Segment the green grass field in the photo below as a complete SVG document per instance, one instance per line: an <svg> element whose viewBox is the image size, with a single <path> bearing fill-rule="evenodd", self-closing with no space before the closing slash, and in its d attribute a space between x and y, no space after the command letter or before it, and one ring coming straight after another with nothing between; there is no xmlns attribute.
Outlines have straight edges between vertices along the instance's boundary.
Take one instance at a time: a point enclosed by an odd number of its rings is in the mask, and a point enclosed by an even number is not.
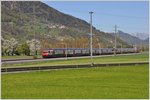
<svg viewBox="0 0 150 100"><path fill-rule="evenodd" d="M57 65L61 65L65 64L63 65L76 64L89 64L90 62L90 58L79 58L81 59L76 59L60 60L47 61L37 62L28 62L24 63L8 64L2 64L2 67L24 67L39 66L46 66ZM109 63L124 62L137 62L144 61L148 61L149 55L147 54L140 54L136 55L127 55L117 56L101 57L95 58L93 59L94 63Z"/></svg>
<svg viewBox="0 0 150 100"><path fill-rule="evenodd" d="M33 56L29 56L22 55L18 56L2 56L2 60L6 60L19 59L33 59ZM40 55L36 56L39 58L42 58L42 56Z"/></svg>
<svg viewBox="0 0 150 100"><path fill-rule="evenodd" d="M115 67L105 67L91 68L79 69L75 69L57 70L45 71L22 73L6 74L2 74L1 78L2 88L2 99L15 98L13 99L22 98L30 98L34 99L41 98L39 99L46 98L55 98L59 99L74 98L82 99L86 98L86 99L90 98L94 99L95 98L107 99L112 98L116 99L116 98L120 99L122 98L127 99L131 98L138 99L148 99L149 97L149 74L148 70L149 70L148 64L144 64L146 65L127 66Z"/></svg>

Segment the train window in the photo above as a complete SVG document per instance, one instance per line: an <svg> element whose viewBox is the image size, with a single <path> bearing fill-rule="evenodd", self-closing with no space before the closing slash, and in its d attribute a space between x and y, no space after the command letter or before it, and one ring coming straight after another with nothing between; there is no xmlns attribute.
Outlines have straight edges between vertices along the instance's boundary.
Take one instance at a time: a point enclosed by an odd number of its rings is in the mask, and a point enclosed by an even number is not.
<svg viewBox="0 0 150 100"><path fill-rule="evenodd" d="M75 50L75 54L77 54L81 53L81 50Z"/></svg>
<svg viewBox="0 0 150 100"><path fill-rule="evenodd" d="M69 54L73 54L73 50L67 50L68 55Z"/></svg>
<svg viewBox="0 0 150 100"><path fill-rule="evenodd" d="M82 50L82 53L85 54L86 54L86 50Z"/></svg>
<svg viewBox="0 0 150 100"><path fill-rule="evenodd" d="M62 50L55 50L55 54L63 54L65 52Z"/></svg>
<svg viewBox="0 0 150 100"><path fill-rule="evenodd" d="M89 54L90 52L90 50L86 49L88 50L83 50L82 53L85 54Z"/></svg>

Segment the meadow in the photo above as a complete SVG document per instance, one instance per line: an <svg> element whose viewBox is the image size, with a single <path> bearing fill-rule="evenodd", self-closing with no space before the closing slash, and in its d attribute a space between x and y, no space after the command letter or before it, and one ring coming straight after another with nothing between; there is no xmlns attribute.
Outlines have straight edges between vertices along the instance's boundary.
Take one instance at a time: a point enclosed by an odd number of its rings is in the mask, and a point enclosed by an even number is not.
<svg viewBox="0 0 150 100"><path fill-rule="evenodd" d="M27 67L42 66L47 66L58 65L62 65L77 64L89 64L91 60L89 59L91 58L78 58L80 59L75 59L55 60L47 61L31 62L22 63L6 64L2 64L2 68L5 67ZM94 63L111 63L126 62L135 62L148 61L149 55L146 53L142 54L130 55L119 55L115 56L103 57L99 57L93 58Z"/></svg>
<svg viewBox="0 0 150 100"><path fill-rule="evenodd" d="M13 56L3 56L1 57L3 61L4 60L8 60L19 59L17 60L22 59L33 59L33 56L20 55L19 56L15 55ZM40 55L38 55L37 58L42 58L42 56Z"/></svg>
<svg viewBox="0 0 150 100"><path fill-rule="evenodd" d="M149 74L148 70L149 70L148 64L143 64L145 65L128 66L114 67L103 67L91 68L75 69L57 70L43 71L31 72L23 73L3 74L1 75L2 91L2 99L18 99L22 98L29 99L27 98L38 99L48 98L55 99L69 99L73 98L82 99L95 99L93 98L108 99L112 98L115 99L120 99L122 98L127 99L131 98L136 99L148 99L149 97Z"/></svg>

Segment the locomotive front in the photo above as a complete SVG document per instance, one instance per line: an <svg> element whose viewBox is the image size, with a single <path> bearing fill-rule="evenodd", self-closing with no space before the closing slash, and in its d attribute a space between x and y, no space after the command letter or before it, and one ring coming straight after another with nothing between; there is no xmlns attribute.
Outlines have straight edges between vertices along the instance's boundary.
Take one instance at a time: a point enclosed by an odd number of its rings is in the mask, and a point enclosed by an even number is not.
<svg viewBox="0 0 150 100"><path fill-rule="evenodd" d="M54 51L55 50L43 50L42 55L43 58L47 58L52 56Z"/></svg>

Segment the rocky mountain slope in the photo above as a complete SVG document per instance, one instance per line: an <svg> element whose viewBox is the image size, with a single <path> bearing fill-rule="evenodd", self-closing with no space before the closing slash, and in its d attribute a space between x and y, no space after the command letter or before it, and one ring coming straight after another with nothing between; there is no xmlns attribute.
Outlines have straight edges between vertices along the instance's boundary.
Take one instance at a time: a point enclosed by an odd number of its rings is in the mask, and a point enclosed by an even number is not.
<svg viewBox="0 0 150 100"><path fill-rule="evenodd" d="M85 21L70 15L65 14L39 1L2 1L1 4L1 29L2 37L8 39L12 37L16 39L21 42L35 38L41 41L45 47L60 47L60 43L67 43L68 47L89 47L89 40L90 25L89 23ZM114 38L115 37L110 34L103 32L101 32L94 27L93 28L93 34L94 32L93 41L94 47L99 47L98 43L102 47L113 47L114 43ZM118 43L123 44L128 47L127 43L118 38Z"/></svg>
<svg viewBox="0 0 150 100"><path fill-rule="evenodd" d="M143 44L147 43L147 42L136 37L131 35L128 33L126 33L120 30L118 30L117 37L121 39L125 42L131 45L139 45L143 43ZM114 35L113 33L112 35Z"/></svg>

